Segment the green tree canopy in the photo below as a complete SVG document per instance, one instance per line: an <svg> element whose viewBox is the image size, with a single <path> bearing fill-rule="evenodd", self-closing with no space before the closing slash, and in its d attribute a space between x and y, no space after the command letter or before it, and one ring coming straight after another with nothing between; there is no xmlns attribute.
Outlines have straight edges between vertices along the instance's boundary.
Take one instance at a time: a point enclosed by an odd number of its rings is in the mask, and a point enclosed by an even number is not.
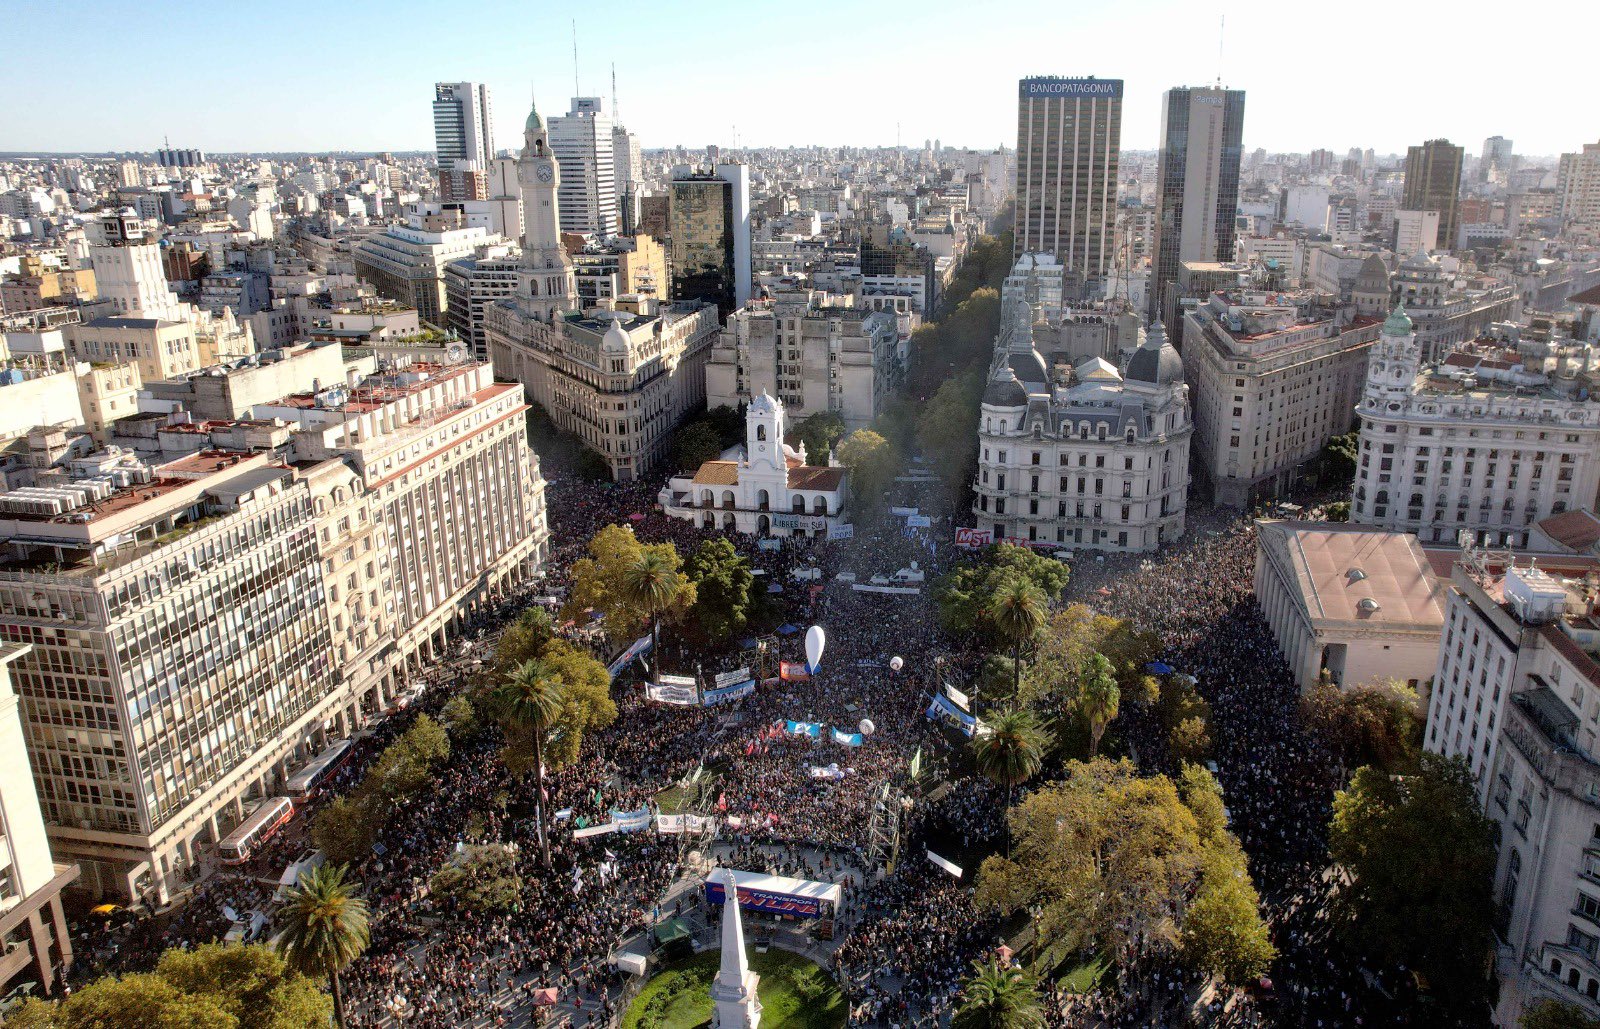
<svg viewBox="0 0 1600 1029"><path fill-rule="evenodd" d="M430 878L430 894L450 901L469 911L480 912L508 911L519 903L523 881L517 870L515 853L504 844L490 843L470 846L454 856Z"/></svg>
<svg viewBox="0 0 1600 1029"><path fill-rule="evenodd" d="M302 873L298 882L288 890L284 903L277 913L277 944L289 968L308 976L326 976L329 980L336 1022L342 1028L346 1023L339 974L366 949L370 940L368 904L357 894L357 884L348 879L346 866L326 863L310 871Z"/></svg>
<svg viewBox="0 0 1600 1029"><path fill-rule="evenodd" d="M326 1024L333 1011L332 1000L312 980L289 969L281 955L269 945L206 944L191 951L174 949L163 952L154 973L98 979L63 1001L32 1001L21 1011L7 1016L6 1025L40 1029L299 1029Z"/></svg>
<svg viewBox="0 0 1600 1029"><path fill-rule="evenodd" d="M991 639L1011 643L1010 638L991 619L996 596L1007 583L1017 580L1028 582L1039 589L1048 604L1053 604L1067 584L1069 573L1066 565L1050 557L1035 553L1028 548L1001 543L990 546L978 563L962 566L938 580L934 587L934 596L938 605L941 621L950 632L959 636L974 633L988 634Z"/></svg>
<svg viewBox="0 0 1600 1029"><path fill-rule="evenodd" d="M572 569L573 587L562 616L582 622L589 608L602 614L607 632L615 639L627 639L639 635L655 613L672 622L690 610L695 601L693 584L681 575L681 563L675 547L670 543L642 544L628 525L609 525L597 532L587 546L589 556L575 562ZM640 591L640 569L647 557L652 579L659 573L672 584L669 597L652 590L648 596ZM664 599L666 604L658 609L650 605Z"/></svg>
<svg viewBox="0 0 1600 1029"><path fill-rule="evenodd" d="M550 859L546 821L543 814L545 760L544 753L552 729L564 708L564 681L550 669L543 659L533 659L516 668L492 693L492 708L506 735L501 757L509 771L517 775L532 771L536 777L533 789L538 841L543 864L548 868Z"/></svg>
<svg viewBox="0 0 1600 1029"><path fill-rule="evenodd" d="M1041 588L1029 579L1019 575L1011 575L1002 579L989 597L983 616L999 635L1010 642L1012 648L1013 696L1019 688L1024 646L1031 645L1044 625L1049 613L1049 602Z"/></svg>
<svg viewBox="0 0 1600 1029"><path fill-rule="evenodd" d="M1332 684L1319 684L1301 698L1302 715L1308 728L1319 735L1347 768L1371 764L1394 775L1414 770L1421 754L1425 712L1417 691L1393 679L1343 690Z"/></svg>
<svg viewBox="0 0 1600 1029"><path fill-rule="evenodd" d="M1090 757L1096 753L1106 728L1118 715L1121 695L1110 660L1098 653L1091 653L1085 660L1081 676L1079 708L1090 729Z"/></svg>
<svg viewBox="0 0 1600 1029"><path fill-rule="evenodd" d="M685 570L695 588L696 598L693 614L694 621L704 639L712 643L723 643L744 632L753 608L752 592L754 581L749 562L740 556L728 538L718 537L703 541L686 563Z"/></svg>
<svg viewBox="0 0 1600 1029"><path fill-rule="evenodd" d="M1223 834L1210 841L1203 849L1200 878L1195 894L1182 914L1179 945L1183 957L1195 967L1232 985L1245 985L1266 973L1277 953L1259 913L1259 897L1247 873L1244 854L1233 837Z"/></svg>
<svg viewBox="0 0 1600 1029"><path fill-rule="evenodd" d="M672 460L676 468L681 471L693 472L706 462L719 459L724 448L715 428L708 420L703 419L686 424L674 435L671 447Z"/></svg>
<svg viewBox="0 0 1600 1029"><path fill-rule="evenodd" d="M786 442L792 447L805 446L808 463L815 465L823 464L827 456L846 433L847 428L841 414L831 411L818 411L806 417L786 433Z"/></svg>
<svg viewBox="0 0 1600 1029"><path fill-rule="evenodd" d="M898 469L898 455L885 437L869 429L858 429L842 440L837 449L837 460L848 470L850 494L867 509L875 510L881 507L885 493Z"/></svg>
<svg viewBox="0 0 1600 1029"><path fill-rule="evenodd" d="M1359 769L1350 787L1336 794L1329 843L1330 853L1351 878L1335 897L1344 938L1385 962L1407 964L1427 978L1436 1001L1453 1017L1482 1018L1486 1012L1489 983L1485 972L1493 938L1492 879L1496 862L1496 827L1477 807L1473 775L1463 761L1423 753L1416 774L1399 779L1370 766Z"/></svg>
<svg viewBox="0 0 1600 1029"><path fill-rule="evenodd" d="M588 735L612 724L619 713L610 692L611 680L606 667L589 652L559 638L547 647L541 663L545 673L559 682L560 706L550 727L544 750L544 760L547 767L557 769L568 767L577 760L583 741Z"/></svg>
<svg viewBox="0 0 1600 1029"><path fill-rule="evenodd" d="M1063 952L1092 947L1117 949L1141 932L1148 942L1177 944L1173 912L1181 910L1198 879L1203 848L1194 814L1183 804L1173 783L1164 776L1142 777L1128 761L1101 760L1067 763L1065 778L1038 787L1008 813L1014 857L987 857L980 869L975 900L982 906L1009 912L1031 905L1039 912L1037 924L1043 946Z"/></svg>
<svg viewBox="0 0 1600 1029"><path fill-rule="evenodd" d="M708 410L703 420L713 428L717 435L722 448L726 449L743 441L745 434L745 419L741 411L727 405L719 405Z"/></svg>
<svg viewBox="0 0 1600 1029"><path fill-rule="evenodd" d="M976 467L977 447L974 439L984 381L982 375L975 370L943 383L923 406L916 422L916 442L923 456L941 476L948 498L958 501L969 487Z"/></svg>
<svg viewBox="0 0 1600 1029"><path fill-rule="evenodd" d="M555 636L554 624L548 612L542 607L525 608L502 632L497 642L493 658L486 667L485 676L491 684L501 681L514 669L529 660L542 657L546 646Z"/></svg>
<svg viewBox="0 0 1600 1029"><path fill-rule="evenodd" d="M963 984L960 1004L952 1017L951 1029L1043 1029L1047 1024L1034 977L1019 968L1003 964L994 956L985 961L973 963L974 973Z"/></svg>
<svg viewBox="0 0 1600 1029"><path fill-rule="evenodd" d="M1520 1029L1600 1029L1600 1020L1590 1018L1577 1006L1546 998L1535 1002L1526 1009L1519 1020Z"/></svg>

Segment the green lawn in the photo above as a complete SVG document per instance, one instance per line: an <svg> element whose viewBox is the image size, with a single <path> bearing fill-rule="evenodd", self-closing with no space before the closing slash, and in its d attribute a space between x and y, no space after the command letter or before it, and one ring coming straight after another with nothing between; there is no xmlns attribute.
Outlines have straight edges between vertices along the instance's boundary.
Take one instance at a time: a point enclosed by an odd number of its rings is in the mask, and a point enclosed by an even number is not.
<svg viewBox="0 0 1600 1029"><path fill-rule="evenodd" d="M762 1029L837 1029L845 1024L845 1002L834 980L822 969L799 955L775 949L765 954L751 953L751 967L760 976L759 995L763 1008ZM627 1011L622 1024L623 1029L699 1029L710 1024L713 1007L708 990L718 971L720 954L714 949L687 960L665 966L646 986Z"/></svg>
<svg viewBox="0 0 1600 1029"><path fill-rule="evenodd" d="M1108 962L1104 955L1098 953L1089 960L1064 970L1064 974L1056 981L1063 992L1072 993L1085 993L1096 986L1108 966Z"/></svg>

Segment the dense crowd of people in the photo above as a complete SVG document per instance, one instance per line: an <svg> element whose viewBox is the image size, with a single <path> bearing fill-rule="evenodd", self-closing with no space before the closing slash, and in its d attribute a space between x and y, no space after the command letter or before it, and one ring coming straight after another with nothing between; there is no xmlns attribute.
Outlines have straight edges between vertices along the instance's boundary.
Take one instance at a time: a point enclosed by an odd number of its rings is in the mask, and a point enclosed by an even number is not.
<svg viewBox="0 0 1600 1029"><path fill-rule="evenodd" d="M1001 925L973 907L971 885L977 862L1003 838L1004 794L966 768L953 731L924 717L929 697L946 677L959 682L982 656L972 640L950 640L939 626L930 597L860 593L833 578L843 570L865 576L918 565L929 579L971 555L892 525L854 541L784 540L775 550L735 537L788 622L825 626L828 650L815 676L767 680L750 697L718 707L678 707L645 701L637 664L617 678L617 722L586 740L577 763L546 776L552 867L541 867L525 781L507 775L492 731L458 740L434 787L391 818L375 851L355 869L374 912L371 946L344 976L353 1025L439 1027L528 1024L528 1019L609 1025L623 999L622 976L607 962L620 943L664 917L663 900L688 875L677 838L644 832L575 839L572 829L651 804L666 791L693 781L688 808L720 820L716 860L739 867L846 884L831 960L855 1025L938 1025L951 1012L973 961L1002 942ZM1212 708L1215 757L1234 829L1245 846L1281 956L1269 976L1249 991L1209 992L1165 952L1134 951L1098 986L1073 995L1046 988L1052 1026L1166 1026L1196 1018L1209 1025L1348 1025L1360 1014L1382 1011L1404 984L1363 969L1331 942L1326 921L1325 830L1336 780L1326 753L1300 729L1294 685L1253 602L1254 529L1249 519L1197 519L1186 539L1159 555L1080 561L1066 595L1156 634L1164 661L1194 678ZM500 629L538 594L560 599L571 590L570 569L596 531L620 520L648 542L671 541L684 556L718 532L662 516L647 485L598 485L556 479L551 489L552 552L545 580L471 627L468 653L444 658L419 702L361 737L329 796L353 786L363 768L422 711L436 712L472 674L470 655L490 652ZM165 947L220 937L230 922L222 911L270 910L268 877L308 844L302 817L243 873L221 873L198 888L183 914L122 930L100 967L128 969ZM512 844L523 885L514 908L496 915L467 912L429 894L429 878L471 838ZM677 643L670 632L657 660L668 673L732 668L751 656L739 640L709 652ZM1128 709L1120 727L1148 771L1175 770L1149 713ZM859 747L784 732L788 719L864 733ZM902 817L892 872L872 851L875 827ZM927 849L968 864L960 880L925 858ZM791 631L780 643L782 659L801 661L802 634ZM815 592L792 573L815 568L827 588ZM920 752L929 773L913 783L911 761ZM886 785L908 801L885 810ZM833 764L843 775L819 778L809 770ZM602 655L628 642L599 640Z"/></svg>

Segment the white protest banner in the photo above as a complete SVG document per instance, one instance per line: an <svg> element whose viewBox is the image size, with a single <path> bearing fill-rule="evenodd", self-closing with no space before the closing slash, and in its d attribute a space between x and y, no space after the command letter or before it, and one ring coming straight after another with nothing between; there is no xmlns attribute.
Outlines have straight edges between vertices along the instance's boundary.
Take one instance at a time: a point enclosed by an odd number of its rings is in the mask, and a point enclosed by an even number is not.
<svg viewBox="0 0 1600 1029"><path fill-rule="evenodd" d="M927 849L926 853L929 860L934 864L959 880L963 875L963 868L934 853L931 849Z"/></svg>

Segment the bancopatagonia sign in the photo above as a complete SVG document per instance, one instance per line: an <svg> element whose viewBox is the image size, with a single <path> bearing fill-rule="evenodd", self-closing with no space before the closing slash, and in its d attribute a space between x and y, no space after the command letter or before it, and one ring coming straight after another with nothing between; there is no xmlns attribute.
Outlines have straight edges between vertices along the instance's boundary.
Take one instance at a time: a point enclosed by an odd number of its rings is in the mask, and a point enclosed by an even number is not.
<svg viewBox="0 0 1600 1029"><path fill-rule="evenodd" d="M1120 99L1123 94L1123 80L1043 78L1031 78L1020 80L1020 98L1025 99L1070 98L1105 99Z"/></svg>

